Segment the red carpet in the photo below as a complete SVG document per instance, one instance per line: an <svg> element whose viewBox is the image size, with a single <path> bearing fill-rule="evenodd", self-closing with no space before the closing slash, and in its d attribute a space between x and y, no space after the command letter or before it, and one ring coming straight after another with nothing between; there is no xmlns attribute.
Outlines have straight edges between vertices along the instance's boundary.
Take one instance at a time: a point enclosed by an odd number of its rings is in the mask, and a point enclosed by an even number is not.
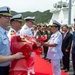
<svg viewBox="0 0 75 75"><path fill-rule="evenodd" d="M34 70L35 68L35 75L53 75L52 70L52 68L50 67L52 67L50 63L38 56L36 56L35 59ZM69 75L63 71L60 71L63 73L60 75Z"/></svg>

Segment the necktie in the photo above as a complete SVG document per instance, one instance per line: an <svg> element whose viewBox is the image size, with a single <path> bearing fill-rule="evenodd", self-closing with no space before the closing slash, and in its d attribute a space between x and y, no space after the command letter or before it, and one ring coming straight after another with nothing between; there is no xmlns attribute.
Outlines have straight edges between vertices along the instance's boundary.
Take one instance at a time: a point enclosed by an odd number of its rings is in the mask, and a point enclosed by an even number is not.
<svg viewBox="0 0 75 75"><path fill-rule="evenodd" d="M63 36L63 40L65 38L66 34L64 32Z"/></svg>

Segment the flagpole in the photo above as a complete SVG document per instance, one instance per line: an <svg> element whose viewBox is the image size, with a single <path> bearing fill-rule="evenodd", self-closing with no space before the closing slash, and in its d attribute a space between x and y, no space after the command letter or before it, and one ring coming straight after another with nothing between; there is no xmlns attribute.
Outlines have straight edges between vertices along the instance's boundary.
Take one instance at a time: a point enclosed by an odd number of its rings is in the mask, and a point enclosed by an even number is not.
<svg viewBox="0 0 75 75"><path fill-rule="evenodd" d="M71 10L72 2L73 1L69 0L69 8L68 19L68 25L71 25Z"/></svg>

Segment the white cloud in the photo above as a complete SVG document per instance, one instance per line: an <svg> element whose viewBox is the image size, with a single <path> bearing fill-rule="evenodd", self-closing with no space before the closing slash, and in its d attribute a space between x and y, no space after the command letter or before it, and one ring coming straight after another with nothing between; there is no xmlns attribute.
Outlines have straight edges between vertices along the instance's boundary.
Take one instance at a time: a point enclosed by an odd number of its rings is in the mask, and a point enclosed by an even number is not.
<svg viewBox="0 0 75 75"><path fill-rule="evenodd" d="M44 11L52 8L53 7L53 3L57 3L56 2L61 0L0 0L0 7L3 6L8 6L13 10L19 12L21 12L32 11L32 12L40 10L38 11Z"/></svg>

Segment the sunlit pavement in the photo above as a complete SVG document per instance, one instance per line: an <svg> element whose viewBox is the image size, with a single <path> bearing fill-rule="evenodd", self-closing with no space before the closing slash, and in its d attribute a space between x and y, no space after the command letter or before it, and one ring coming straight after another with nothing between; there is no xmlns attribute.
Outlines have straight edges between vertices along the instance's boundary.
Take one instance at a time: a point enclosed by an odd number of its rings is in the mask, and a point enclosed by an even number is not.
<svg viewBox="0 0 75 75"><path fill-rule="evenodd" d="M70 61L70 68L69 72L66 72L70 75L73 75L73 70L72 65L72 61ZM62 65L61 66L62 68Z"/></svg>

